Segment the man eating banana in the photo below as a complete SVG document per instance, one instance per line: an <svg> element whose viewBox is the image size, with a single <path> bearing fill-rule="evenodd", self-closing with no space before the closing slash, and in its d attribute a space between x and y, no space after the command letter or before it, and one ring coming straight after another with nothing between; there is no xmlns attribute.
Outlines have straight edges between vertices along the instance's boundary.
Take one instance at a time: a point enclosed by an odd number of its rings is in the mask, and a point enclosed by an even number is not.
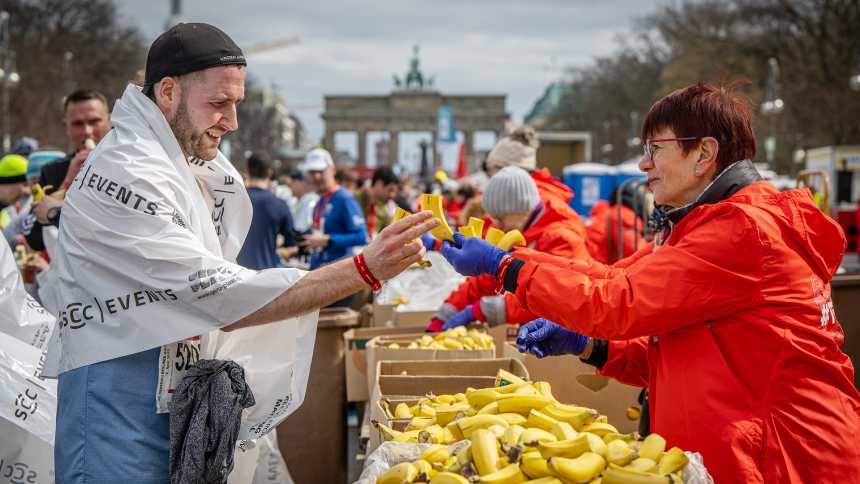
<svg viewBox="0 0 860 484"><path fill-rule="evenodd" d="M234 263L250 225L251 205L238 172L217 149L224 134L238 129L236 106L244 99L245 57L227 34L208 24L179 24L157 38L148 52L144 89L130 84L113 109L114 128L95 149L67 191L52 284L45 288L46 300L59 318L49 349L44 375L59 377L55 463L58 483L169 483L169 418L162 410L171 396L163 393L163 376L197 358L196 338L218 328L226 331L278 321L312 312L369 285L378 290L380 284L422 258L424 248L416 239L439 223L426 211L391 224L359 254L307 273L293 269L248 270Z"/></svg>

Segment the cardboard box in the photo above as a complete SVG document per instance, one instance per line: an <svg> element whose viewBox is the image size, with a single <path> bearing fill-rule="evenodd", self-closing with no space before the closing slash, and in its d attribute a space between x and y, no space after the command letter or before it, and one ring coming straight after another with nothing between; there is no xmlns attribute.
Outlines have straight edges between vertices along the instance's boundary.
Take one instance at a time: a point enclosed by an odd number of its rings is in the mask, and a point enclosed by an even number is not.
<svg viewBox="0 0 860 484"><path fill-rule="evenodd" d="M395 308L393 312L394 327L416 327L423 331L426 326L437 312L435 310L423 311L409 311L397 310L400 308Z"/></svg>
<svg viewBox="0 0 860 484"><path fill-rule="evenodd" d="M539 359L533 355L520 353L514 344L507 342L503 348L504 356L521 360L527 369L532 381L548 381L551 385L554 396L560 402L593 408L608 417L610 423L624 433L632 432L638 430L638 421L632 421L627 418L627 409L631 406L639 407L638 398L641 388L625 385L607 377L596 375L594 367L582 362L577 356L569 355Z"/></svg>
<svg viewBox="0 0 860 484"><path fill-rule="evenodd" d="M481 360L441 360L419 361L380 361L377 365L377 377L369 408L371 420L376 420L399 430L403 430L410 420L388 420L379 402L383 397L394 404L402 402L412 405L428 393L443 394L452 394L464 392L467 387L486 388L494 385L497 372L501 368L525 379L529 379L528 371L520 361L510 358ZM371 428L368 454L381 443L382 439L377 429Z"/></svg>
<svg viewBox="0 0 860 484"><path fill-rule="evenodd" d="M376 327L372 328L360 328L352 329L344 333L344 348L346 352L344 361L347 391L347 400L351 402L367 401L369 397L368 366L366 354L366 343L371 339L377 336L387 335L394 336L408 336L413 339L419 337L424 333L416 333L416 328L401 328Z"/></svg>
<svg viewBox="0 0 860 484"><path fill-rule="evenodd" d="M370 385L368 389L372 395L372 387L376 380L377 363L381 361L426 360L451 360L474 359L495 359L495 349L457 350L410 349L405 347L415 338L402 338L377 336L366 343L368 368L370 373L368 381ZM393 343L399 344L402 348L391 349L386 346Z"/></svg>
<svg viewBox="0 0 860 484"><path fill-rule="evenodd" d="M396 305L392 304L380 304L374 301L372 307L372 312L371 327L383 327L387 326L389 322L393 321L393 315Z"/></svg>

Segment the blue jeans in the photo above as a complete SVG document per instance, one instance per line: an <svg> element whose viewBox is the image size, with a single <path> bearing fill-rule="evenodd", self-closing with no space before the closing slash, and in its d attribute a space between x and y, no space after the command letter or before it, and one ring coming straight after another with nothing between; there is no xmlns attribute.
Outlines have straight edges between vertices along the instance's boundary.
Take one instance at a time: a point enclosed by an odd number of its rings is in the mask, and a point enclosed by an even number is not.
<svg viewBox="0 0 860 484"><path fill-rule="evenodd" d="M156 414L155 395L160 347L139 353L82 367L60 374L58 381L58 403L55 448L55 464L56 482L66 484L169 484L169 414Z"/></svg>

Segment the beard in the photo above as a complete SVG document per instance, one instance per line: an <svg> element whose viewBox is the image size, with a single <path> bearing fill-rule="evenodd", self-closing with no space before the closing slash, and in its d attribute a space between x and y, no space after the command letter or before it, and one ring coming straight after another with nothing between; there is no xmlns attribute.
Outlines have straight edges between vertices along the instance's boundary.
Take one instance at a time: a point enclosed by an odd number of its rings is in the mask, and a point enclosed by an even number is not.
<svg viewBox="0 0 860 484"><path fill-rule="evenodd" d="M194 127L189 112L186 100L183 95L177 110L173 117L168 122L182 150L187 157L192 157L207 161L214 159L217 155L219 143L207 134L205 130L196 131Z"/></svg>

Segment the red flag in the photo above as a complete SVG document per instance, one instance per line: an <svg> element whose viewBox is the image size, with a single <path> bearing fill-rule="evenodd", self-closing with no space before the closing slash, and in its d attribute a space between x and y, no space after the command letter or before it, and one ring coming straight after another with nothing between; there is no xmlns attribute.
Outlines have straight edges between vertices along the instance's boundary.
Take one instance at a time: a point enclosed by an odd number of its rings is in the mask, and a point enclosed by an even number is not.
<svg viewBox="0 0 860 484"><path fill-rule="evenodd" d="M466 156L466 149L465 142L461 142L459 148L458 165L456 175L457 179L462 178L468 175L468 170Z"/></svg>

